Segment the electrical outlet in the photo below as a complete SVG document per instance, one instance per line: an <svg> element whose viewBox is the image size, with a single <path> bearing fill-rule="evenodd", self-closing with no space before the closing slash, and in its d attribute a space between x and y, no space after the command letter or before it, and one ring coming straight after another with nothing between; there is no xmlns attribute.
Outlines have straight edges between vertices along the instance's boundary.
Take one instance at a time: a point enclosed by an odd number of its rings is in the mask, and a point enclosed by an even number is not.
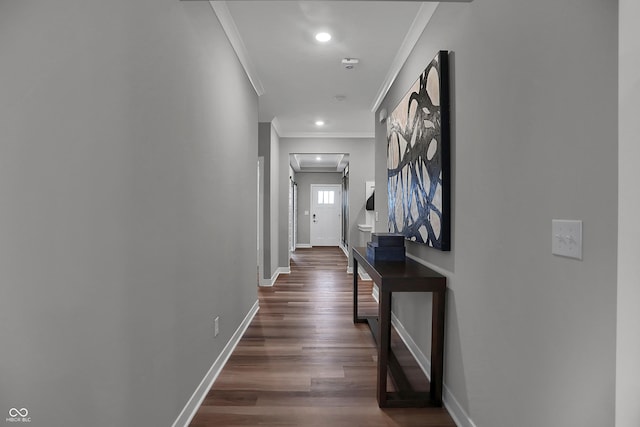
<svg viewBox="0 0 640 427"><path fill-rule="evenodd" d="M219 316L216 316L214 320L214 337L217 337L219 334Z"/></svg>

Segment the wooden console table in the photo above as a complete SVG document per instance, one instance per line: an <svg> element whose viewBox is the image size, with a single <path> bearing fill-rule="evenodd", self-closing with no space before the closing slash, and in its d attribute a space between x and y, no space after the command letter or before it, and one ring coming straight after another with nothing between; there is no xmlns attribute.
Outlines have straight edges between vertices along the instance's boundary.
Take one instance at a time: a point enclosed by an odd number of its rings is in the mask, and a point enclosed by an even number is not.
<svg viewBox="0 0 640 427"><path fill-rule="evenodd" d="M377 395L379 407L417 407L442 406L444 332L445 310L446 277L417 262L407 258L405 262L379 262L371 263L366 256L366 248L353 248L353 255L353 317L354 323L368 323L371 329L378 346ZM429 292L433 293L432 304L432 321L430 387L430 392L414 391L391 349L391 301L393 292ZM378 317L359 317L358 312L358 268L360 264L379 287ZM387 392L387 376L389 372L396 386L397 392Z"/></svg>

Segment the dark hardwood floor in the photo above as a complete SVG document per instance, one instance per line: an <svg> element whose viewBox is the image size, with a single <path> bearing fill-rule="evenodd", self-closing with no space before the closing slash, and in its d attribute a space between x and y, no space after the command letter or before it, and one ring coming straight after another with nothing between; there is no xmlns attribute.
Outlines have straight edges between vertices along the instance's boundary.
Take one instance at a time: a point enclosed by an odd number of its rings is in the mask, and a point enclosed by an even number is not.
<svg viewBox="0 0 640 427"><path fill-rule="evenodd" d="M191 423L191 427L234 426L327 426L331 427L354 426L413 426L456 427L444 408L379 409L376 400L376 348L370 331L365 324L354 325L352 321L352 276L346 273L347 259L339 248L297 249L291 262L291 274L280 276L273 288L259 288L260 309L219 376ZM377 306L371 295L371 282L361 282L359 289L360 312L377 313ZM407 366L415 372L416 383L427 386L426 380L416 366ZM396 336L393 346L401 351L403 346Z"/></svg>

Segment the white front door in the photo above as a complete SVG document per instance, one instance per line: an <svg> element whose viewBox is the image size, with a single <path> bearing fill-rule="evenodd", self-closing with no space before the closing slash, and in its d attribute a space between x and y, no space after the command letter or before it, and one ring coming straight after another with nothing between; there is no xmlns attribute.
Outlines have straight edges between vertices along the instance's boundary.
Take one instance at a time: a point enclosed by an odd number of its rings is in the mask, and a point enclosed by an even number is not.
<svg viewBox="0 0 640 427"><path fill-rule="evenodd" d="M321 185L311 184L311 207L310 242L312 246L339 246L340 240L341 208L341 185Z"/></svg>

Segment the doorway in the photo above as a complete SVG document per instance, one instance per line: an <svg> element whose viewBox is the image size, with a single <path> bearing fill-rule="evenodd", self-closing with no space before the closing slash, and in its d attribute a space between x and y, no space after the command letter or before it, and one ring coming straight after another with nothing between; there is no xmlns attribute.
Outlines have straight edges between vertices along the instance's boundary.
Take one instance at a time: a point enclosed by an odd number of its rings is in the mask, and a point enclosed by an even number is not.
<svg viewBox="0 0 640 427"><path fill-rule="evenodd" d="M349 176L349 165L347 165L343 171L342 184L342 223L341 244L344 251L347 252L348 245L349 239L348 240L349 224L349 206L348 202Z"/></svg>
<svg viewBox="0 0 640 427"><path fill-rule="evenodd" d="M257 164L257 283L259 287L264 276L264 198L264 156L259 156Z"/></svg>
<svg viewBox="0 0 640 427"><path fill-rule="evenodd" d="M289 157L290 175L295 183L294 189L294 212L297 205L297 214L294 219L293 226L293 243L296 248L308 248L314 246L339 246L345 249L348 244L348 219L349 205L348 192L349 182L345 180L345 173L348 177L349 163L349 153L322 153L314 152L312 153L290 153ZM331 215L332 219L338 219L337 241L332 230L329 234L320 236L316 234L312 239L311 232L312 225L317 230L318 222L314 223L313 210L316 209L316 222L320 219L319 215L331 207L340 209ZM320 186L330 186L325 191L333 191L333 204L329 206L313 206L318 204L318 189L314 194L311 185ZM327 193L327 202L330 201L331 193ZM292 233L289 229L289 239ZM324 192L322 201L324 203Z"/></svg>
<svg viewBox="0 0 640 427"><path fill-rule="evenodd" d="M288 226L289 244L289 258L291 258L291 254L295 251L296 247L297 237L297 226L298 204L297 184L293 178L293 171L290 176L289 195L289 210L288 208L289 216Z"/></svg>
<svg viewBox="0 0 640 427"><path fill-rule="evenodd" d="M340 246L342 226L342 185L312 184L311 189L310 242L312 246Z"/></svg>

